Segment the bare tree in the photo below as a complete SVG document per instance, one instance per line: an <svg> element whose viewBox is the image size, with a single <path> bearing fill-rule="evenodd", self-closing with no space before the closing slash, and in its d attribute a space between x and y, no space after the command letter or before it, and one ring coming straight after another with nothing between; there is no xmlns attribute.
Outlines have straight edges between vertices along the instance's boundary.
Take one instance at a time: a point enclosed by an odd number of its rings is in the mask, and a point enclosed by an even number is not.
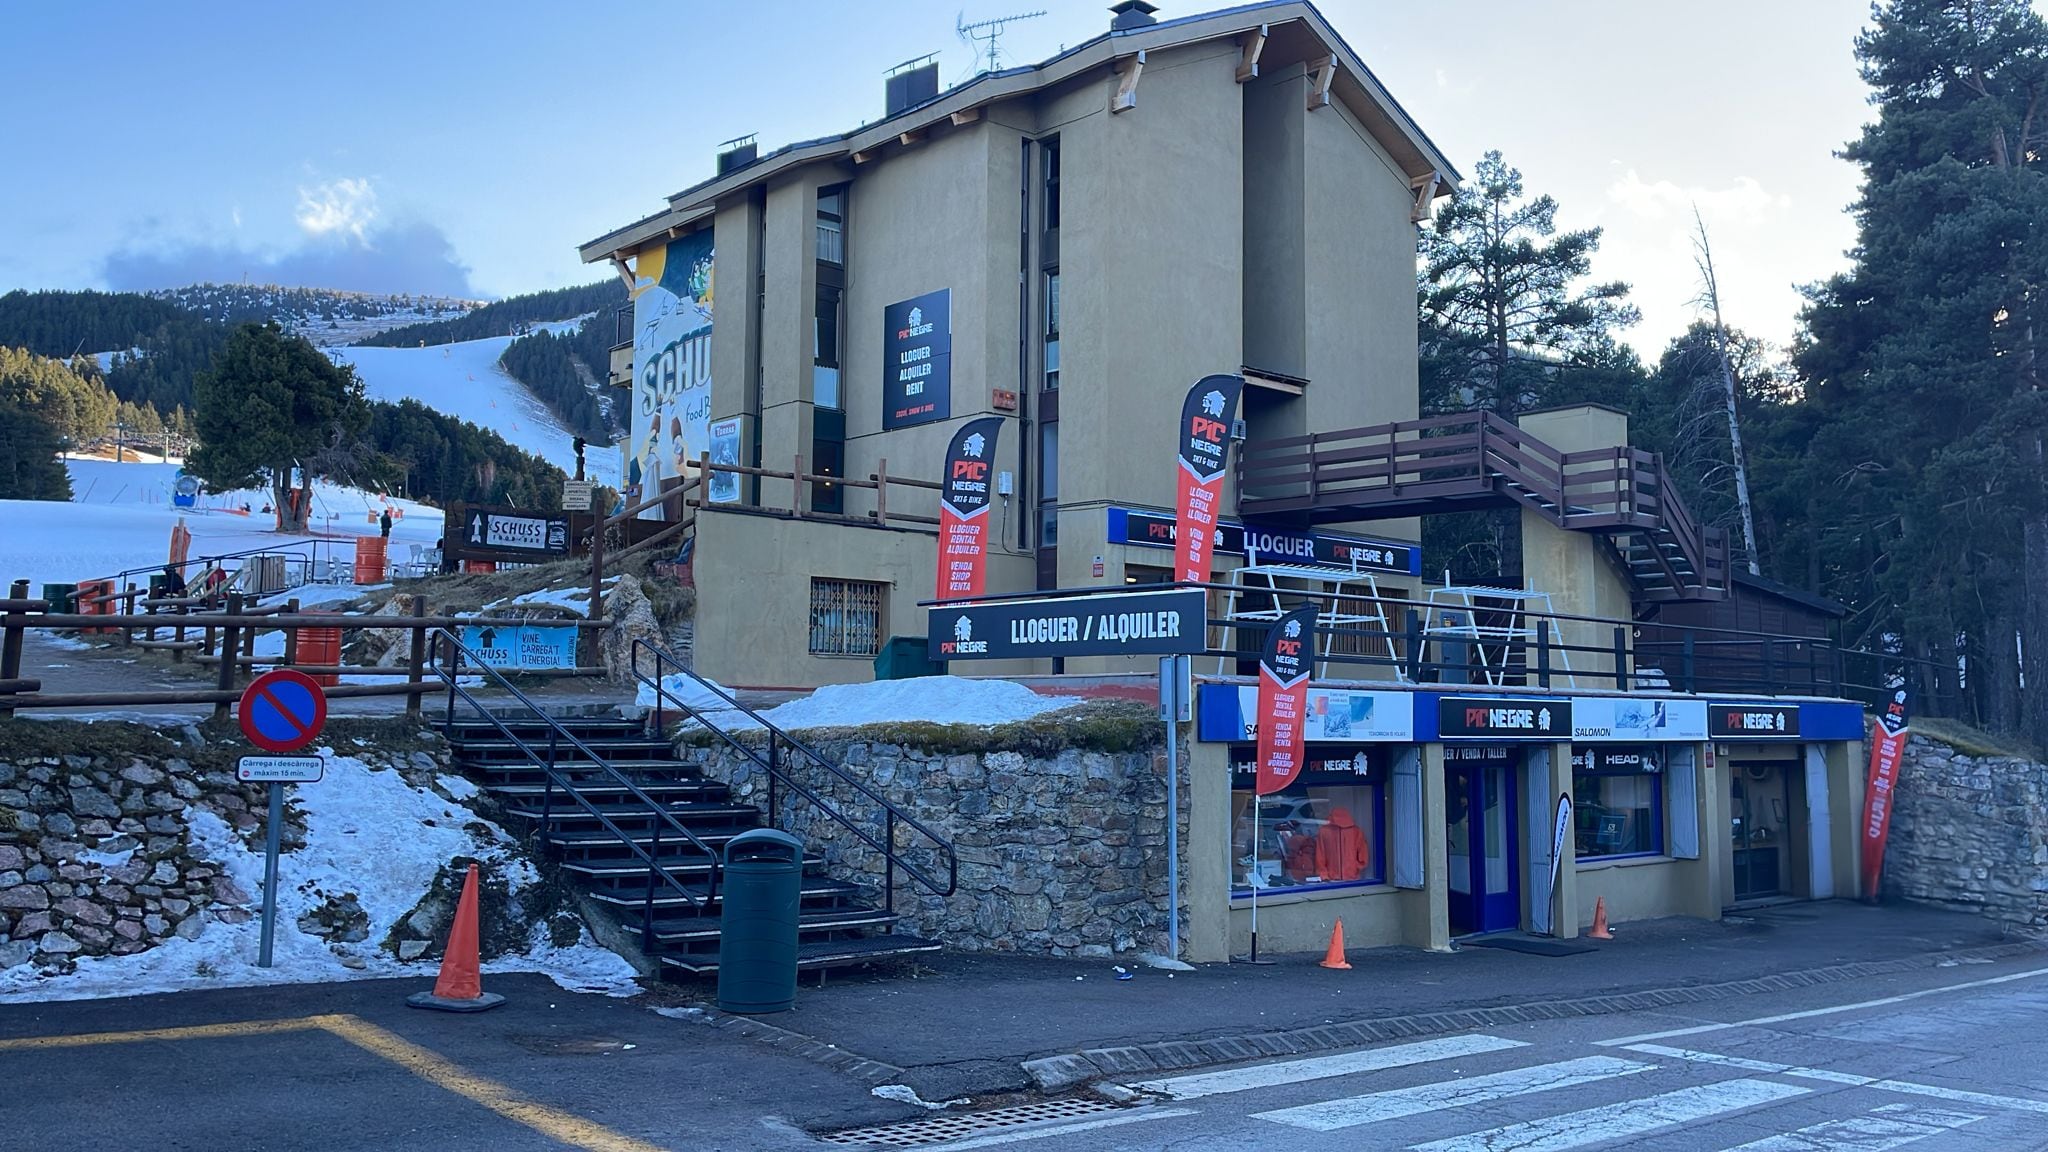
<svg viewBox="0 0 2048 1152"><path fill-rule="evenodd" d="M1738 418L1736 378L1728 350L1728 335L1722 313L1721 300L1707 232L1695 203L1696 234L1694 239L1695 259L1704 287L1698 301L1711 315L1716 350L1722 382L1725 413L1731 449L1731 460L1748 568L1752 575L1760 574L1753 513L1746 465Z"/></svg>

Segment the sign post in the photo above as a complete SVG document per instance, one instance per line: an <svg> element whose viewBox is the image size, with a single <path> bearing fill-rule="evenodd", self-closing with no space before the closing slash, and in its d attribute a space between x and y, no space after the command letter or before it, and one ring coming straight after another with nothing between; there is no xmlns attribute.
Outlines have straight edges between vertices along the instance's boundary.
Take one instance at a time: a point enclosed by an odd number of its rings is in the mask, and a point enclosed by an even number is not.
<svg viewBox="0 0 2048 1152"><path fill-rule="evenodd" d="M318 738L327 717L327 701L321 685L306 674L290 669L277 669L257 677L247 686L239 702L238 717L242 733L257 747L269 753L283 754L301 750ZM258 966L272 967L281 830L283 819L283 785L287 782L319 781L324 765L319 757L266 756L242 758L238 766L238 780L268 783L268 821L266 833L265 871Z"/></svg>
<svg viewBox="0 0 2048 1152"><path fill-rule="evenodd" d="M1167 824L1166 831L1169 892L1168 959L1180 961L1178 825L1178 753L1179 723L1191 718L1191 657L1187 655L1166 655L1159 659L1159 694L1160 716L1166 728L1167 758Z"/></svg>

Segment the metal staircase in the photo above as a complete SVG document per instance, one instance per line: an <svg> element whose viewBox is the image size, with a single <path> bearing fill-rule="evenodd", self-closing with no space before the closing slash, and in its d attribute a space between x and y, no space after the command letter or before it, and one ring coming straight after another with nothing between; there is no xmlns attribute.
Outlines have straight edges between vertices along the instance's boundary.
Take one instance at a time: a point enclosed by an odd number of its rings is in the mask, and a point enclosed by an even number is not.
<svg viewBox="0 0 2048 1152"><path fill-rule="evenodd" d="M1429 515L1520 505L1564 528L1601 536L1639 601L1716 600L1726 597L1730 576L1728 541L1723 530L1700 525L1681 501L1660 456L1625 446L1585 452L1561 452L1491 412L1472 412L1248 443L1238 457L1239 512L1247 519L1320 524Z"/></svg>
<svg viewBox="0 0 2048 1152"><path fill-rule="evenodd" d="M729 788L679 760L670 741L649 734L641 722L608 717L552 717L492 669L480 664L451 632L435 635L433 668L448 691L443 727L459 767L502 803L508 816L596 903L609 909L669 975L712 973L718 968L723 847L736 835L769 822L761 808L733 801ZM935 941L892 931L901 917L893 909L893 892L882 894L880 906L858 885L828 876L824 858L806 854L799 915L799 968L821 969L937 951ZM489 710L471 694L465 680L487 678L515 702L501 713ZM951 847L941 842L952 879ZM847 822L835 809L824 815Z"/></svg>

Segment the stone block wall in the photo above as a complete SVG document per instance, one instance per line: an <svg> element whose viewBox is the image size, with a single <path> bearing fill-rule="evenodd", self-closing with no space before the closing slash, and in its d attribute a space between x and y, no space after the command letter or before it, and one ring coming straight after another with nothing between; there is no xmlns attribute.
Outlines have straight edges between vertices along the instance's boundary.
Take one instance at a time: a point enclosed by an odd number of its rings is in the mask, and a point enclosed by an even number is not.
<svg viewBox="0 0 2048 1152"><path fill-rule="evenodd" d="M77 957L138 953L172 936L195 939L208 916L234 922L253 916L251 896L214 866L191 855L185 812L195 807L211 811L238 830L255 827L266 799L261 786L239 784L219 758L193 754L168 737L156 737L162 747L40 754L0 749L0 970L29 962L61 970Z"/></svg>
<svg viewBox="0 0 2048 1152"><path fill-rule="evenodd" d="M1900 767L1882 884L1884 895L1975 911L2023 932L2048 933L2048 765L2017 757L1973 755L1915 734Z"/></svg>
<svg viewBox="0 0 2048 1152"><path fill-rule="evenodd" d="M1167 952L1166 759L1163 745L1139 751L1110 752L1074 748L1037 754L1005 750L947 752L884 736L806 733L808 744L952 843L958 858L958 888L950 898L936 895L896 870L896 908L905 915L901 930L934 938L955 949L1066 956ZM804 840L808 851L825 857L831 876L861 884L878 904L885 870L882 853L806 799L779 787L780 827ZM682 754L710 777L731 784L735 800L767 806L766 772L729 747L689 747ZM827 771L793 768L798 780L881 841L880 808ZM899 824L897 848L943 882L946 872L927 840ZM1180 812L1187 812L1188 776L1183 757ZM1186 870L1187 829L1184 818L1179 836Z"/></svg>

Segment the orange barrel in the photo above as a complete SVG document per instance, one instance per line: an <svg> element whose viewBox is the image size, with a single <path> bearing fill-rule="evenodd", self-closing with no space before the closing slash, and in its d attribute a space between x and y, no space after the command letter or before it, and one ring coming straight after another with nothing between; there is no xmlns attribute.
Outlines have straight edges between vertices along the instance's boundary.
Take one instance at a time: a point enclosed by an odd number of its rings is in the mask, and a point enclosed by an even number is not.
<svg viewBox="0 0 2048 1152"><path fill-rule="evenodd" d="M342 661L342 628L303 627L298 630L297 657L298 664L304 666L339 666ZM326 687L339 685L339 675L334 673L308 673L316 682Z"/></svg>
<svg viewBox="0 0 2048 1152"><path fill-rule="evenodd" d="M77 587L76 600L77 613L84 615L112 615L116 610L115 601L98 599L115 593L115 582L110 579L83 580ZM112 632L112 628L89 628L81 630L97 634Z"/></svg>
<svg viewBox="0 0 2048 1152"><path fill-rule="evenodd" d="M357 585L372 585L387 582L387 539L381 536L361 536L356 544L353 582Z"/></svg>
<svg viewBox="0 0 2048 1152"><path fill-rule="evenodd" d="M465 574L487 574L496 572L496 562L487 560L463 560L463 570Z"/></svg>

